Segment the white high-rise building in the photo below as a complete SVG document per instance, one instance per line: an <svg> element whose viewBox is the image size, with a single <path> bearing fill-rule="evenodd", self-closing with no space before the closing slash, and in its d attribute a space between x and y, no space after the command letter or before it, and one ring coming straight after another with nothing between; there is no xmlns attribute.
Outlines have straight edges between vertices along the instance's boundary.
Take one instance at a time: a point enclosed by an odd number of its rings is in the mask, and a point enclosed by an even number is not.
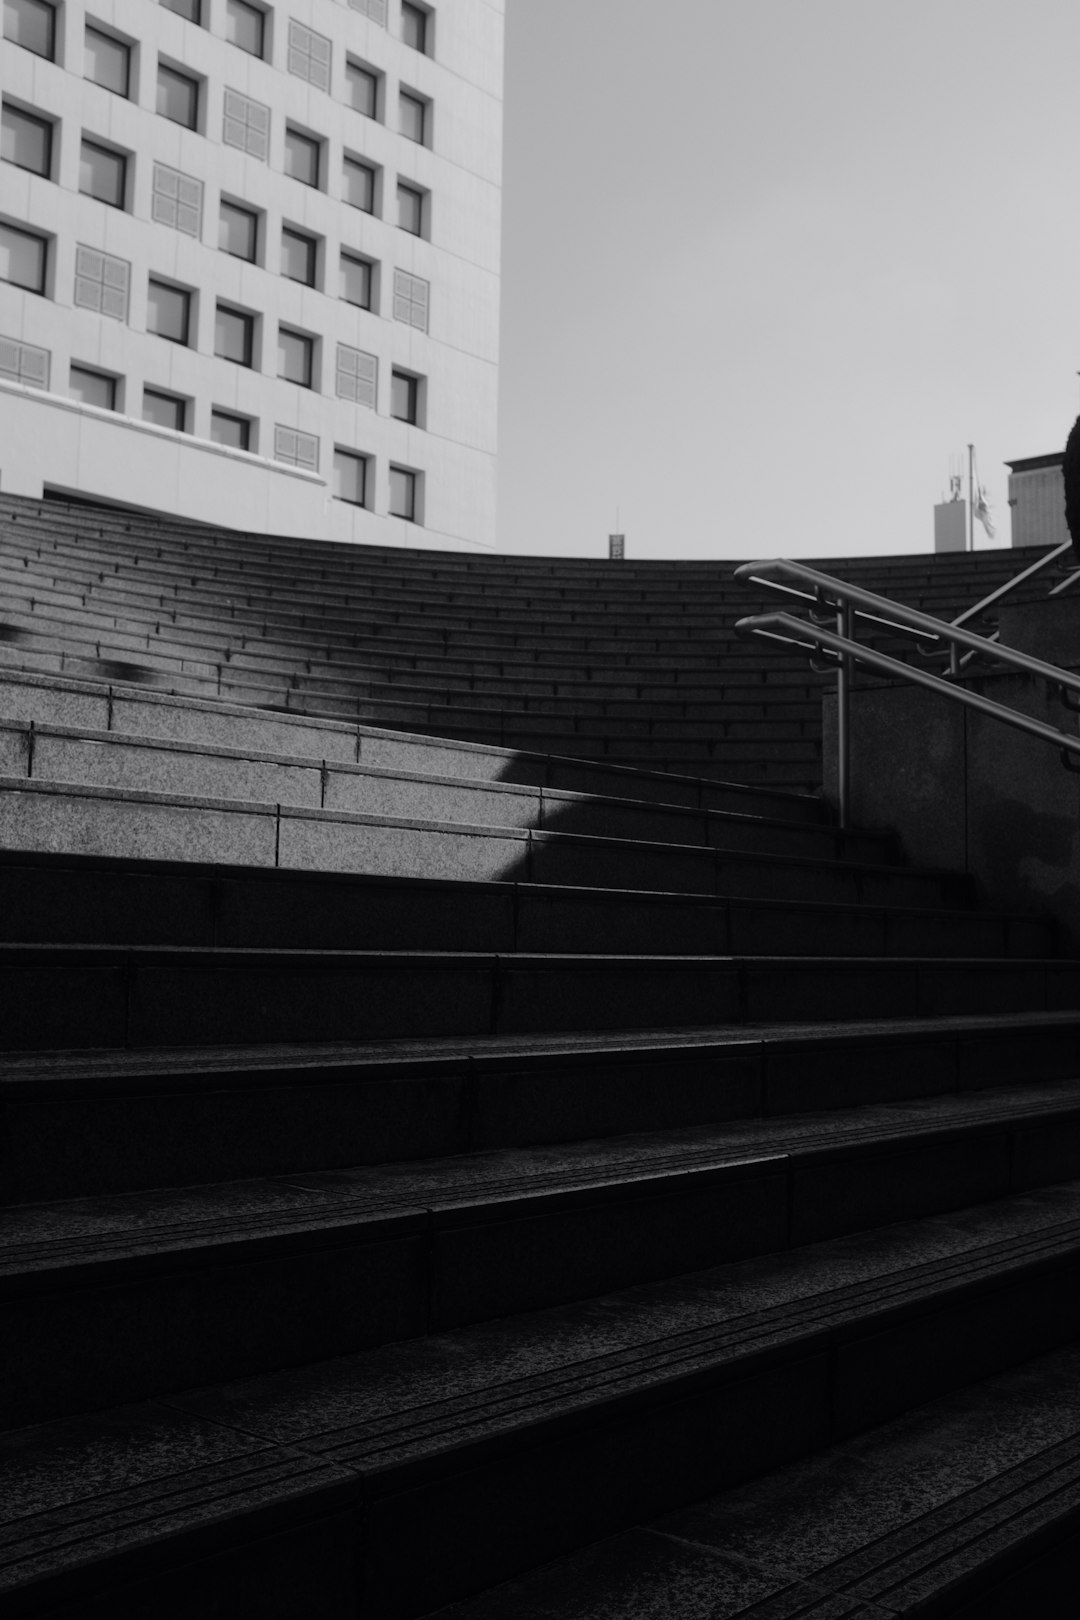
<svg viewBox="0 0 1080 1620"><path fill-rule="evenodd" d="M49 489L251 530L390 544L493 546L500 256L503 0L3 0L0 196L0 491L38 496Z"/></svg>

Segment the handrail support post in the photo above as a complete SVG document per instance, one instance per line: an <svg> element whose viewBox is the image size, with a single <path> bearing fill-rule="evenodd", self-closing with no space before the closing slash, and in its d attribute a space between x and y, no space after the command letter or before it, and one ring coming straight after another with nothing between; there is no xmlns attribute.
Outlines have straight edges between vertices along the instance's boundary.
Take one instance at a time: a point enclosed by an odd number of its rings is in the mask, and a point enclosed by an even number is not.
<svg viewBox="0 0 1080 1620"><path fill-rule="evenodd" d="M847 830L850 822L850 797L851 775L850 741L850 694L852 670L852 659L850 653L844 652L838 661L837 674L837 776L839 823L841 830ZM845 601L838 605L836 619L837 634L846 641L851 640L853 615L851 604Z"/></svg>

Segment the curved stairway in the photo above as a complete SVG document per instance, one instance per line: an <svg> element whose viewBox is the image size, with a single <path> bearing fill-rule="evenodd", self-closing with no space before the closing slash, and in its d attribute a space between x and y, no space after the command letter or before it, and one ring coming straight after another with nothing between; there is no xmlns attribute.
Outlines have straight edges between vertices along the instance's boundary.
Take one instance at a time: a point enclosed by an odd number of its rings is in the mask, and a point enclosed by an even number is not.
<svg viewBox="0 0 1080 1620"><path fill-rule="evenodd" d="M407 1617L449 1608L454 1617L1015 1615L1048 1612L1073 1580L1080 1432L1072 1342L1080 1331L1080 964L1062 957L1049 923L982 910L966 879L909 866L887 830L837 831L816 797L774 785L781 754L732 755L713 715L696 721L706 771L663 773L690 741L654 715L632 758L594 747L555 677L543 747L503 747L529 709L501 706L486 732L459 716L406 722L352 686L347 720L284 657L285 641L355 605L341 581L371 580L368 626L393 623L408 590L444 697L458 652L480 680L467 635L495 637L500 668L614 642L631 678L655 641L655 684L685 711L678 654L695 614L745 611L720 570L655 566L656 600L681 598L681 623L653 628L643 578L622 574L613 605L610 568L396 553L316 554L300 609L300 547L262 542L257 594L221 582L248 562L241 540L190 587L218 628L254 596L289 623L195 667L193 630L161 615L164 574L206 534L163 522L123 536L131 517L6 501L5 588L34 573L34 591L5 598L6 656L0 675L1 1177L3 1613L57 1617ZM720 636L706 671L722 708L731 658L758 659L762 733L788 699L787 674ZM928 599L957 609L992 582L917 558ZM456 569L473 630L435 599ZM62 554L83 580L64 608L58 593ZM156 613L120 607L151 574ZM256 686L230 686L241 657L262 658ZM160 682L90 677L133 662ZM533 604L505 606L496 578Z"/></svg>

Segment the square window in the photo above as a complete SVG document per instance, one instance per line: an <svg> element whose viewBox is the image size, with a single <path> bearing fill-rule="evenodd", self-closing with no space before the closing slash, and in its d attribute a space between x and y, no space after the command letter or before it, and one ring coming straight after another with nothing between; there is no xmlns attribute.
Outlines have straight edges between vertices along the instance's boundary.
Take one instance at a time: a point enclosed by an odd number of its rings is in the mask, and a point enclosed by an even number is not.
<svg viewBox="0 0 1080 1620"><path fill-rule="evenodd" d="M398 210L398 226L411 234L419 236L423 235L424 215L424 192L400 181L397 188Z"/></svg>
<svg viewBox="0 0 1080 1620"><path fill-rule="evenodd" d="M306 80L318 89L329 91L331 74L332 46L330 39L318 33L296 20L290 20L288 30L287 68L289 72Z"/></svg>
<svg viewBox="0 0 1080 1620"><path fill-rule="evenodd" d="M281 274L309 286L316 286L317 239L287 228L282 229L282 243Z"/></svg>
<svg viewBox="0 0 1080 1620"><path fill-rule="evenodd" d="M129 46L87 23L84 35L84 74L87 79L112 92L126 98L129 94L129 85L131 52Z"/></svg>
<svg viewBox="0 0 1080 1620"><path fill-rule="evenodd" d="M249 451L251 442L251 423L249 419L213 408L211 415L211 439L216 443L234 449Z"/></svg>
<svg viewBox="0 0 1080 1620"><path fill-rule="evenodd" d="M202 181L160 163L154 163L152 178L151 215L155 222L162 224L198 239L201 235L204 186Z"/></svg>
<svg viewBox="0 0 1080 1620"><path fill-rule="evenodd" d="M285 328L279 328L279 376L306 388L312 388L314 350L314 339L308 336Z"/></svg>
<svg viewBox="0 0 1080 1620"><path fill-rule="evenodd" d="M76 307L93 311L113 319L126 321L131 268L129 262L82 245L76 245L74 288L74 303Z"/></svg>
<svg viewBox="0 0 1080 1620"><path fill-rule="evenodd" d="M374 120L378 115L378 88L379 78L376 73L353 62L346 62L346 88L349 102L353 109Z"/></svg>
<svg viewBox="0 0 1080 1620"><path fill-rule="evenodd" d="M116 411L116 378L72 363L69 373L69 394L79 402L112 411Z"/></svg>
<svg viewBox="0 0 1080 1620"><path fill-rule="evenodd" d="M226 39L251 55L262 58L264 54L265 14L261 9L243 0L227 0L226 19Z"/></svg>
<svg viewBox="0 0 1080 1620"><path fill-rule="evenodd" d="M11 105L5 104L0 115L0 156L6 161L34 173L47 177L51 174L52 126L48 121L29 114Z"/></svg>
<svg viewBox="0 0 1080 1620"><path fill-rule="evenodd" d="M56 7L47 0L3 0L3 33L5 39L49 60L54 60Z"/></svg>
<svg viewBox="0 0 1080 1620"><path fill-rule="evenodd" d="M151 279L149 283L147 315L147 330L169 341L184 345L188 345L191 308L191 292Z"/></svg>
<svg viewBox="0 0 1080 1620"><path fill-rule="evenodd" d="M143 419L158 426L180 432L186 431L186 400L149 388L143 388Z"/></svg>
<svg viewBox="0 0 1080 1620"><path fill-rule="evenodd" d="M159 0L160 4L184 18L196 24L201 25L202 0Z"/></svg>
<svg viewBox="0 0 1080 1620"><path fill-rule="evenodd" d="M428 53L428 13L419 6L403 0L401 19L401 38L405 44L422 53Z"/></svg>
<svg viewBox="0 0 1080 1620"><path fill-rule="evenodd" d="M125 208L127 172L127 160L124 155L85 139L81 142L80 157L80 192L117 208Z"/></svg>
<svg viewBox="0 0 1080 1620"><path fill-rule="evenodd" d="M0 279L34 292L44 295L47 257L47 238L0 222Z"/></svg>
<svg viewBox="0 0 1080 1620"><path fill-rule="evenodd" d="M257 213L222 199L220 206L219 237L218 249L249 262L256 261L258 235L258 218Z"/></svg>
<svg viewBox="0 0 1080 1620"><path fill-rule="evenodd" d="M417 522L417 474L407 469L391 466L389 475L390 487L390 513L409 521Z"/></svg>
<svg viewBox="0 0 1080 1620"><path fill-rule="evenodd" d="M285 139L285 173L310 187L318 187L320 179L320 141L292 129L287 129Z"/></svg>
<svg viewBox="0 0 1080 1620"><path fill-rule="evenodd" d="M394 369L391 379L391 414L394 418L415 425L418 421L419 378Z"/></svg>
<svg viewBox="0 0 1080 1620"><path fill-rule="evenodd" d="M422 145L426 143L426 123L427 105L423 100L401 89L399 96L399 132L410 140Z"/></svg>
<svg viewBox="0 0 1080 1620"><path fill-rule="evenodd" d="M215 355L246 367L252 367L253 361L255 318L253 314L218 304L215 317Z"/></svg>
<svg viewBox="0 0 1080 1620"><path fill-rule="evenodd" d="M41 389L49 389L51 363L51 352L37 346L19 342L11 338L0 336L0 375L19 385Z"/></svg>
<svg viewBox="0 0 1080 1620"><path fill-rule="evenodd" d="M342 251L340 259L340 281L339 294L341 298L361 308L369 310L372 308L372 266L370 262Z"/></svg>
<svg viewBox="0 0 1080 1620"><path fill-rule="evenodd" d="M375 204L375 171L371 166L346 156L343 160L343 197L348 204L370 214L374 212Z"/></svg>
<svg viewBox="0 0 1080 1620"><path fill-rule="evenodd" d="M227 87L224 92L222 137L224 144L237 148L263 161L267 161L269 149L270 108L264 104L256 102Z"/></svg>
<svg viewBox="0 0 1080 1620"><path fill-rule="evenodd" d="M368 457L335 448L333 462L333 498L362 507L367 506L367 483Z"/></svg>
<svg viewBox="0 0 1080 1620"><path fill-rule="evenodd" d="M198 81L187 75L158 63L156 113L191 129L197 128L199 91Z"/></svg>

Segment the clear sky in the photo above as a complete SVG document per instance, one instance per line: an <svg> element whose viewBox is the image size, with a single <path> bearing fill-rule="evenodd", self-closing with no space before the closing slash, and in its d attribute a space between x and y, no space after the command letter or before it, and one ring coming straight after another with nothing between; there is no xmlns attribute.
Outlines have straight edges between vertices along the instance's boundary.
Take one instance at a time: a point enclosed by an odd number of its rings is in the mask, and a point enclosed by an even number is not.
<svg viewBox="0 0 1080 1620"><path fill-rule="evenodd" d="M506 551L602 555L619 506L629 556L835 555L932 550L934 502L944 497L952 464L972 440L1003 544L1009 540L1005 460L1060 449L1078 408L1080 355L1080 7L1075 0L545 0L508 0L500 456L500 547Z"/></svg>

